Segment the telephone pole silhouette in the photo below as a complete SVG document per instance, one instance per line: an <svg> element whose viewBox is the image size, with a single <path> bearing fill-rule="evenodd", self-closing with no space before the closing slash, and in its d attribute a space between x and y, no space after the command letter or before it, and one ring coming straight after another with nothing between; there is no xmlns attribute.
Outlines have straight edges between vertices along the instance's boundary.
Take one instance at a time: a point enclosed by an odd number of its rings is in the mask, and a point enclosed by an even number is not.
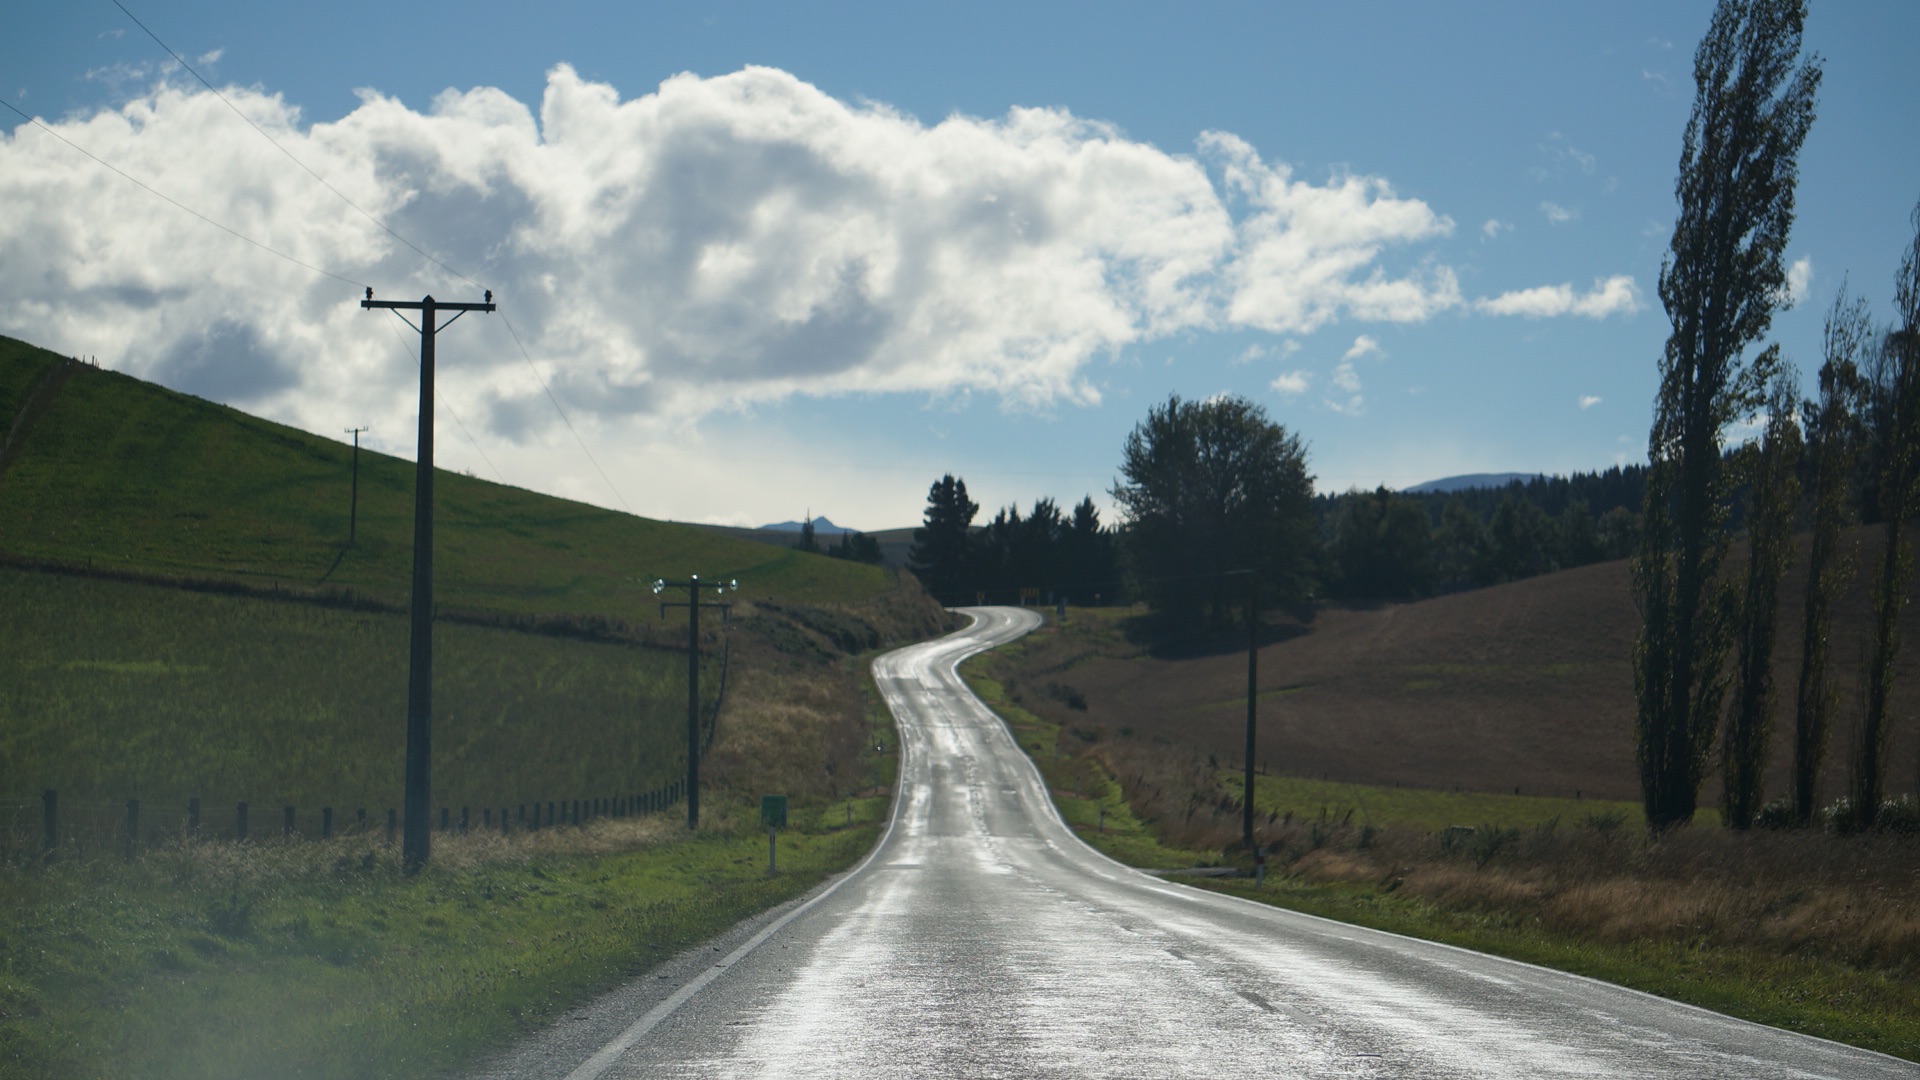
<svg viewBox="0 0 1920 1080"><path fill-rule="evenodd" d="M357 533L357 485L360 444L360 434L368 430L364 425L344 430L353 436L352 479L351 486L349 547L355 546Z"/></svg>
<svg viewBox="0 0 1920 1080"><path fill-rule="evenodd" d="M699 662L699 613L703 607L720 609L723 613L731 609L732 604L701 600L701 591L709 589L719 595L737 589L737 580L704 582L695 574L687 580L675 582L657 578L652 584L652 591L657 595L668 588L685 588L690 599L685 602L661 602L662 615L669 607L686 607L689 611L687 746L687 772L686 781L688 826L690 830L697 828L699 815L699 797L698 774L701 749L699 714L698 666Z"/></svg>
<svg viewBox="0 0 1920 1080"><path fill-rule="evenodd" d="M417 873L429 858L431 842L431 738L433 578L433 462L435 335L468 311L494 312L490 289L485 293L485 303L441 303L429 295L417 302L374 300L370 286L361 304L362 308L420 312L421 322L415 328L421 334L419 423L414 531L403 835L403 868L407 874ZM455 313L444 323L437 323L439 312Z"/></svg>

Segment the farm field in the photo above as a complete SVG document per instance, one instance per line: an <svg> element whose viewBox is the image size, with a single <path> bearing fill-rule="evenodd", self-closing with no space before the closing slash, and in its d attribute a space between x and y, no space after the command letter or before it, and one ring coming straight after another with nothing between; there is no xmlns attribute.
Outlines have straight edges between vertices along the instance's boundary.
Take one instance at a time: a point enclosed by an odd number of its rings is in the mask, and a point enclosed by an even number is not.
<svg viewBox="0 0 1920 1080"><path fill-rule="evenodd" d="M12 559L303 590L348 590L395 604L405 604L410 579L414 465L408 460L361 451L357 543L347 546L353 448L110 371L72 364L56 394L32 392L64 359L14 339L0 338L0 427L27 420L0 462L0 553ZM888 592L894 576L882 568L823 558L577 503L443 470L436 478L436 598L442 607L537 615L595 615L651 625L661 618L646 583L656 576L738 578L744 597L774 597L789 603L855 603Z"/></svg>
<svg viewBox="0 0 1920 1080"><path fill-rule="evenodd" d="M1256 764L1272 775L1382 786L1637 802L1640 788L1633 753L1634 702L1631 658L1638 617L1629 595L1626 563L1615 561L1413 603L1318 610L1311 621L1273 623L1259 654L1260 724ZM1021 646L1022 663L1008 675L1018 701L1059 724L1099 738L1168 742L1236 768L1243 754L1245 719L1245 639L1237 634L1205 650L1159 654L1131 636L1129 611L1072 609L1065 628L1049 627ZM1824 774L1822 802L1844 795L1847 755L1860 707L1861 679L1872 610L1863 570L1835 612L1832 654L1839 671L1840 707ZM1787 790L1805 567L1804 550L1783 584L1774 683L1779 704L1766 783L1771 797ZM1920 618L1909 603L1898 670L1888 785L1895 793L1920 787L1920 709L1899 703L1920 701ZM1851 536L1857 567L1876 566L1881 534L1860 528ZM1717 806L1718 782L1710 780L1701 793L1702 808Z"/></svg>
<svg viewBox="0 0 1920 1080"><path fill-rule="evenodd" d="M1239 846L1241 773L1214 766L1192 745L1091 731L1084 719L1064 725L1014 699L1008 686L1025 686L1024 699L1055 705L1064 693L1041 694L1054 667L1036 666L1017 644L962 665L969 683L996 709L1039 769L1062 816L1085 841L1123 863L1175 875L1193 885L1322 916L1512 957L1590 976L1761 1022L1920 1061L1920 907L1911 888L1920 859L1912 835L1838 837L1822 831L1730 833L1704 812L1693 827L1660 838L1645 833L1637 803L1257 776L1256 835L1269 854L1265 883L1254 881L1252 854ZM1187 874L1195 868L1229 874L1222 877Z"/></svg>

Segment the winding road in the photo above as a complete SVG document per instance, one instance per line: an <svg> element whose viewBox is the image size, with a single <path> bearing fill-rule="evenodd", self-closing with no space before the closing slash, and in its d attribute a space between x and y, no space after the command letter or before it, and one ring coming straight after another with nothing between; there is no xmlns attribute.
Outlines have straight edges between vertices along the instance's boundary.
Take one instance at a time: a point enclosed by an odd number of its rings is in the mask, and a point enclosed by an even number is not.
<svg viewBox="0 0 1920 1080"><path fill-rule="evenodd" d="M1025 609L979 608L967 630L880 657L873 671L902 731L902 773L891 826L866 862L825 889L723 942L614 1021L600 1018L595 1037L543 1055L552 1075L577 1080L650 1077L1161 1077L1915 1077L1920 1068L1904 1061L1741 1021L1573 975L1328 921L1162 881L1114 863L1081 843L1058 819L1036 771L997 718L965 688L954 669L961 659L1031 631L1040 619Z"/></svg>

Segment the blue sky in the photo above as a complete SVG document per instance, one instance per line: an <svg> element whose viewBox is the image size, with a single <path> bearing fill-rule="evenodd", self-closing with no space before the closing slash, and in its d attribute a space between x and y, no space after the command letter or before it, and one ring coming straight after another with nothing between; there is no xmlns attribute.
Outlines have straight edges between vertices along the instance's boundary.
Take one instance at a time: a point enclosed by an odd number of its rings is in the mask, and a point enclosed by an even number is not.
<svg viewBox="0 0 1920 1080"><path fill-rule="evenodd" d="M127 6L310 167L453 267L494 289L542 375L535 380L502 323L465 322L442 339L441 462L486 476L659 517L758 524L814 511L869 530L913 523L937 474L956 471L986 505L1104 492L1128 429L1166 395L1246 394L1307 442L1320 487L1401 486L1460 472L1589 470L1642 459L1665 322L1655 290L1706 3L1242 5L456 5L334 4ZM371 422L376 446L411 455L412 375L403 338L352 306L358 290L256 252L157 200L7 113L0 180L17 212L0 232L0 331L322 432ZM0 46L0 94L79 144L199 212L393 297L477 292L398 248L200 88L110 1L26 11ZM1805 293L1773 335L1811 379L1823 312L1845 274L1882 316L1920 185L1920 80L1907 54L1920 36L1920 4L1815 4L1806 43L1826 60L1818 120L1802 154L1798 221L1789 251ZM549 384L618 490L610 491L544 396Z"/></svg>

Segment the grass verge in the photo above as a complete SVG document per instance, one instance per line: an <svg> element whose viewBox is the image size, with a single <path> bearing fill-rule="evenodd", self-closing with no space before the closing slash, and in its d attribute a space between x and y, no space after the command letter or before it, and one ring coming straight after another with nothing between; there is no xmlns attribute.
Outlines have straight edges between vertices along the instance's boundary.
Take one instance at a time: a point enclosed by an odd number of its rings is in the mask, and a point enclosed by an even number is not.
<svg viewBox="0 0 1920 1080"><path fill-rule="evenodd" d="M0 873L0 902L8 914L0 944L0 1077L427 1077L447 1074L477 1054L548 1022L572 1004L844 869L872 847L889 802L882 794L807 809L781 839L780 876L767 877L765 837L748 805L729 806L714 827L689 836L671 813L511 837L444 837L431 867L413 879L400 875L394 850L364 838L303 845L170 845L127 864L95 862Z"/></svg>
<svg viewBox="0 0 1920 1080"><path fill-rule="evenodd" d="M1912 908L1911 839L1729 833L1706 824L1658 841L1645 835L1633 804L1354 785L1260 776L1255 784L1261 838L1273 853L1264 891L1246 877L1194 880L1201 887L1320 916L1567 970L1739 1017L1920 1061L1920 923ZM1236 849L1240 808L1222 790L1238 790L1240 775L1208 763L1189 747L1134 744L1055 722L1022 707L1007 682L1045 678L1021 669L1021 642L963 663L962 676L1003 719L1039 768L1064 819L1090 845L1121 862L1148 869L1233 865L1250 869L1250 853Z"/></svg>

